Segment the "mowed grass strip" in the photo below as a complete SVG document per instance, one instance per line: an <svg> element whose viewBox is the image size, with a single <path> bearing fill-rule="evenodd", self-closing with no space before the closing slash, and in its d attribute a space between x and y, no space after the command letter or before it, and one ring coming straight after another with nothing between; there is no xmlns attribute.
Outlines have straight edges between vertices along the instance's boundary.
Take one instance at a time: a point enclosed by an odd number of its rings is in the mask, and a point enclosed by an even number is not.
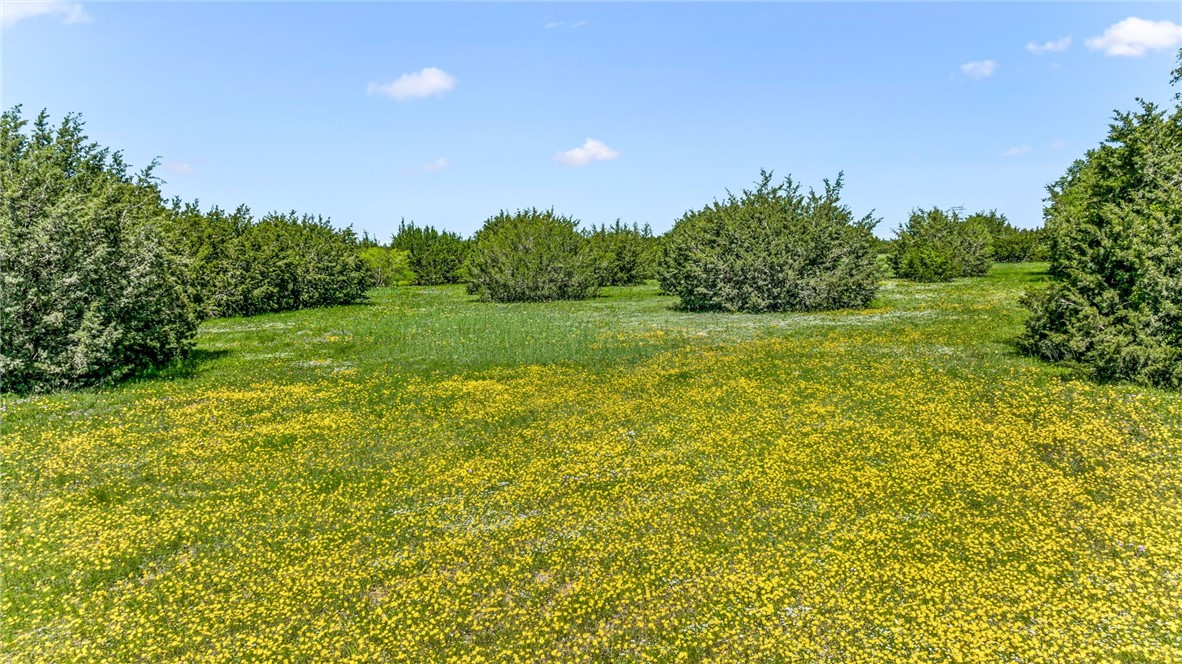
<svg viewBox="0 0 1182 664"><path fill-rule="evenodd" d="M207 322L190 365L113 389L4 401L2 652L15 661L480 661L1176 661L1182 654L1182 396L1123 385L1102 385L1016 355L1010 343L1022 322L1016 300L1041 266L997 266L991 277L931 287L890 281L870 310L824 314L754 316L681 313L651 286L607 290L605 297L578 303L495 305L473 302L459 287L379 290L368 305Z"/></svg>

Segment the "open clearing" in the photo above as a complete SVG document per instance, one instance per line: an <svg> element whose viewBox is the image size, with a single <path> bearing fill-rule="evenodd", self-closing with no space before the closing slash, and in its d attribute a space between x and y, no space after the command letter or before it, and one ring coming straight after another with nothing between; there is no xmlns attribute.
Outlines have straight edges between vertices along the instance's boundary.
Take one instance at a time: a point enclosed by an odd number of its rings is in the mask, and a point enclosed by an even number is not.
<svg viewBox="0 0 1182 664"><path fill-rule="evenodd" d="M577 303L498 305L474 303L461 287L382 289L365 305L207 322L190 366L109 390L5 400L3 436L3 654L15 661L183 660L430 661L728 660L733 661L1179 661L1182 653L1182 396L1126 385L1102 385L1018 355L1010 344L1022 324L1018 298L1043 266L998 266L990 277L935 286L888 281L870 310L810 315L733 315L680 313L652 286L605 289L605 297Z"/></svg>

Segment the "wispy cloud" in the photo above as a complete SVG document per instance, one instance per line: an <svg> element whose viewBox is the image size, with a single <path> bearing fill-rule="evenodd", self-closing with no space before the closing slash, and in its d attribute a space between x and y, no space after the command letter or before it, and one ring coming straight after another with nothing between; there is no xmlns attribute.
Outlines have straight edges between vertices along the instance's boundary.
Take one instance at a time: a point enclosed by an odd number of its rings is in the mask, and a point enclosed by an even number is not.
<svg viewBox="0 0 1182 664"><path fill-rule="evenodd" d="M375 94L385 96L398 101L403 101L435 95L441 95L455 88L457 82L454 76L440 69L433 67L429 67L416 72L404 74L396 80L388 83L370 82L366 92L371 95Z"/></svg>
<svg viewBox="0 0 1182 664"><path fill-rule="evenodd" d="M1040 43L1031 41L1026 45L1026 49L1031 53L1038 55L1049 53L1058 53L1065 52L1070 46L1072 42L1072 38L1068 36L1057 40Z"/></svg>
<svg viewBox="0 0 1182 664"><path fill-rule="evenodd" d="M41 16L57 18L66 24L84 23L93 22L93 17L87 13L81 3L58 0L40 0L38 1L10 1L0 2L0 26L7 28L22 20Z"/></svg>
<svg viewBox="0 0 1182 664"><path fill-rule="evenodd" d="M1057 140L1048 145L1048 149L1057 151L1064 149L1069 146L1068 145L1067 141L1063 140Z"/></svg>
<svg viewBox="0 0 1182 664"><path fill-rule="evenodd" d="M1033 149L1030 145L1021 145L1008 148L1002 154L1003 157L1015 157L1027 154Z"/></svg>
<svg viewBox="0 0 1182 664"><path fill-rule="evenodd" d="M161 164L161 168L166 172L177 175L186 176L194 174L194 167L190 163L182 161L174 161L166 160Z"/></svg>
<svg viewBox="0 0 1182 664"><path fill-rule="evenodd" d="M448 167L450 162L445 158L436 159L438 160L421 165L422 170L429 171L438 171Z"/></svg>
<svg viewBox="0 0 1182 664"><path fill-rule="evenodd" d="M571 23L567 23L562 21L553 21L545 24L545 29L554 29L566 27L567 28L573 29L582 27L588 24L588 20L580 20Z"/></svg>
<svg viewBox="0 0 1182 664"><path fill-rule="evenodd" d="M1109 56L1140 57L1152 50L1170 49L1182 42L1182 26L1168 20L1154 21L1133 17L1129 17L1109 27L1102 35L1088 39L1085 42L1089 49L1102 51Z"/></svg>
<svg viewBox="0 0 1182 664"><path fill-rule="evenodd" d="M566 166L575 167L583 166L594 161L604 161L616 159L619 155L617 151L611 148L601 141L588 137L582 146L555 154L555 160Z"/></svg>
<svg viewBox="0 0 1182 664"><path fill-rule="evenodd" d="M972 61L965 63L960 66L961 73L970 78L977 79L982 79L992 76L999 66L997 62L989 58L988 60Z"/></svg>

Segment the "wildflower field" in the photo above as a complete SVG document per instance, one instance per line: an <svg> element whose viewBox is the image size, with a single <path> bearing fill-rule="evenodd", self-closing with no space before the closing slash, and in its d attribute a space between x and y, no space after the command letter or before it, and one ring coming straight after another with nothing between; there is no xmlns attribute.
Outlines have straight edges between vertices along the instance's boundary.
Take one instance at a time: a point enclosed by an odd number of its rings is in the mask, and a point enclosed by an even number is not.
<svg viewBox="0 0 1182 664"><path fill-rule="evenodd" d="M679 313L652 285L606 289L602 298L572 303L498 305L475 302L461 287L379 289L365 305L205 322L189 365L112 389L4 400L1 655L9 661L745 661L936 662L1181 661L1182 646L1182 395L1096 381L1020 356L1011 345L1022 320L1017 298L1042 277L1040 265L997 266L989 277L936 285L889 281L868 310L817 314L728 315Z"/></svg>

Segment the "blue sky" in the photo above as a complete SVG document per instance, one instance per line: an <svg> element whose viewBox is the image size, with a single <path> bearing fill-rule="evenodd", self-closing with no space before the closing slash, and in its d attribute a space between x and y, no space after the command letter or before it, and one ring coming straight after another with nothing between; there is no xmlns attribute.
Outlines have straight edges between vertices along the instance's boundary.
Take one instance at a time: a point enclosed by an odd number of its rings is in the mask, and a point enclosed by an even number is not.
<svg viewBox="0 0 1182 664"><path fill-rule="evenodd" d="M844 170L847 200L859 215L874 209L883 220L877 232L887 237L914 206L996 207L1020 226L1040 225L1044 186L1103 137L1114 109L1131 109L1137 96L1165 103L1174 95L1167 81L1182 40L1182 3L1120 4L806 3L711 4L375 3L19 3L3 0L2 106L83 114L91 138L122 151L137 167L159 155L165 193L210 204L313 212L386 238L401 217L469 234L500 208L553 207L588 224L624 219L666 230L683 212L750 184L764 167L813 187Z"/></svg>

